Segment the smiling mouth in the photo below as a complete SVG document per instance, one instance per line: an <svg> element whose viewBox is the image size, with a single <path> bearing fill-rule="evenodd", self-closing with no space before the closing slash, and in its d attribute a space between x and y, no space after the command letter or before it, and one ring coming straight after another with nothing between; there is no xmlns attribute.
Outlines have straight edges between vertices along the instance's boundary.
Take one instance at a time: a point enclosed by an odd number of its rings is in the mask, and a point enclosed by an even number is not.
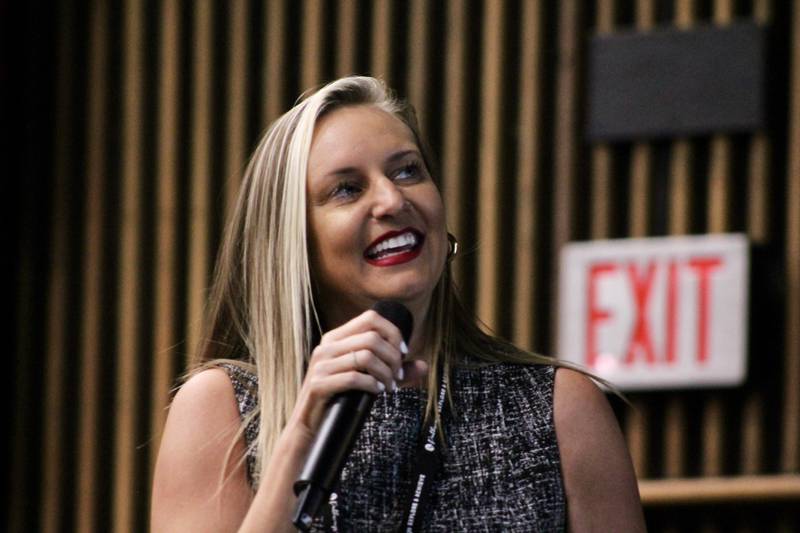
<svg viewBox="0 0 800 533"><path fill-rule="evenodd" d="M364 253L365 258L371 263L383 266L407 261L412 259L417 256L424 240L423 235L412 229L406 229L399 232L392 232L385 235L377 242L372 244Z"/></svg>

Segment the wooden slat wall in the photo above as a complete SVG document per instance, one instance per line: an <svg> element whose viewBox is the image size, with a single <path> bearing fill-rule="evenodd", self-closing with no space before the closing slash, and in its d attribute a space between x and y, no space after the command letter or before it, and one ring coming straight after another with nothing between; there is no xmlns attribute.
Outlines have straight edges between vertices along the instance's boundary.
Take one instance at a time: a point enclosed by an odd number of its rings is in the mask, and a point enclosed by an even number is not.
<svg viewBox="0 0 800 533"><path fill-rule="evenodd" d="M786 221L785 232L786 306L784 340L785 338L785 359L783 389L784 393L781 467L783 471L792 472L800 471L800 388L792 379L800 374L800 292L800 221L800 9L795 1L792 21L791 56L789 143L786 151L789 160L786 171Z"/></svg>
<svg viewBox="0 0 800 533"><path fill-rule="evenodd" d="M119 259L117 285L118 302L116 350L117 358L115 381L116 387L114 418L115 435L113 453L114 476L112 506L112 530L117 531L135 529L137 524L136 501L137 478L143 474L136 452L138 433L137 425L142 414L141 400L137 393L142 367L139 363L144 347L142 331L143 327L142 304L144 288L142 270L144 238L143 224L144 184L145 178L142 157L144 150L144 78L147 74L144 61L144 9L140 3L130 0L123 4L124 15L122 25L122 88L121 145L119 177L121 183L119 240L116 252Z"/></svg>
<svg viewBox="0 0 800 533"><path fill-rule="evenodd" d="M518 344L530 347L537 346L542 333L536 330L540 315L540 308L532 303L540 299L541 290L536 281L542 278L541 265L536 256L536 251L541 249L543 238L537 230L544 222L542 213L534 207L542 194L543 177L540 168L542 157L541 150L543 121L541 115L542 79L538 73L542 71L543 60L544 24L541 3L527 2L522 5L520 43L521 49L518 82L518 105L515 110L518 114L517 133L517 165L515 187L516 237L513 244L516 251L512 324L512 339Z"/></svg>
<svg viewBox="0 0 800 533"><path fill-rule="evenodd" d="M154 290L156 301L154 312L152 389L149 433L158 436L166 419L165 407L169 401L169 393L177 372L181 370L176 364L175 349L180 343L179 318L179 289L181 274L178 267L179 261L180 196L179 159L181 140L179 133L180 67L182 44L180 39L182 26L178 2L165 2L160 8L160 40L157 133L156 176L155 257ZM151 469L155 462L155 454L150 457Z"/></svg>
<svg viewBox="0 0 800 533"><path fill-rule="evenodd" d="M199 2L194 6L191 51L192 70L190 83L191 91L191 131L188 137L190 144L188 148L191 158L188 195L190 200L189 219L187 313L187 326L185 358L187 363L191 357L191 350L198 346L206 291L212 269L209 260L213 253L211 249L211 227L213 190L211 177L214 160L222 155L214 147L212 140L213 115L212 96L216 71L220 68L213 63L215 45L212 26L214 18L211 2Z"/></svg>
<svg viewBox="0 0 800 533"><path fill-rule="evenodd" d="M80 374L80 392L78 469L75 487L77 502L75 529L81 531L91 530L95 527L98 511L100 438L102 359L102 333L104 328L103 305L104 280L110 276L105 271L104 258L108 253L105 243L108 230L105 221L105 193L108 188L105 178L108 146L105 132L109 129L107 113L109 85L108 75L110 60L108 51L109 31L109 6L100 2L90 17L89 28L91 57L89 61L87 100L89 104L86 125L87 132L86 199L87 206L84 217L84 234L85 266L82 270L84 307L81 319ZM162 379L154 382L153 394L162 394L174 374L174 369L165 369ZM163 422L163 416L153 424Z"/></svg>
<svg viewBox="0 0 800 533"><path fill-rule="evenodd" d="M682 235L690 232L692 214L689 198L690 193L691 145L687 139L679 138L672 143L670 156L668 186L669 209L667 232L672 235ZM688 443L686 439L688 432L688 425L686 411L686 399L677 394L668 399L665 411L665 475L671 477L685 476ZM693 3L688 0L682 0L675 5L674 25L679 28L690 28L693 20ZM647 213L641 215L646 217Z"/></svg>
<svg viewBox="0 0 800 533"><path fill-rule="evenodd" d="M461 177L465 175L467 165L465 161L467 151L465 144L467 137L467 70L469 43L463 36L467 34L467 19L466 6L464 0L455 0L447 3L445 55L445 80L443 90L448 96L443 105L442 118L445 123L441 153L442 167L449 170L442 173L443 196L447 212L447 224L451 231L464 230L468 224L467 212L465 208L467 189ZM469 248L465 249L465 242L461 242L461 259L452 266L455 277L463 284L467 276L464 257L469 255ZM465 241L463 233L459 237Z"/></svg>
<svg viewBox="0 0 800 533"><path fill-rule="evenodd" d="M747 203L746 230L753 243L759 245L768 243L770 235L769 229L768 198L770 187L771 162L768 153L771 142L764 131L757 131L750 137L748 149L749 164L747 170L747 193L749 197ZM741 473L747 475L756 474L763 469L764 433L763 419L766 407L762 390L749 390L742 406L742 426L741 437L743 444L739 460ZM770 23L770 3L766 0L759 0L753 4L753 19L765 26Z"/></svg>
<svg viewBox="0 0 800 533"><path fill-rule="evenodd" d="M60 488L64 481L62 465L65 459L64 421L65 385L62 378L66 370L68 325L62 317L68 313L70 301L68 293L68 278L75 273L69 271L69 261L55 260L50 268L47 281L46 326L42 332L45 336L43 394L44 412L50 415L42 417L41 496L39 511L42 531L54 531L60 526L59 522L65 506L61 496ZM50 250L53 258L65 258L70 256L68 222L74 215L68 191L70 178L69 173L75 162L74 146L64 140L75 119L70 109L75 88L70 61L74 42L66 42L59 67L59 79L63 86L59 92L58 112L56 118L56 134L61 141L56 148L53 177L53 195ZM66 41L76 37L71 33L62 37Z"/></svg>
<svg viewBox="0 0 800 533"><path fill-rule="evenodd" d="M251 28L249 2L231 2L227 31L228 55L228 65L226 103L226 145L224 178L225 218L231 213L235 204L241 175L244 169L250 143L246 139L247 130L246 126L247 86L250 33ZM319 32L315 29L303 35Z"/></svg>
<svg viewBox="0 0 800 533"><path fill-rule="evenodd" d="M390 0L186 2L93 1L81 10L62 0L53 14L30 8L26 21L47 17L56 32L29 82L52 81L52 90L28 97L26 109L52 109L52 117L34 123L45 151L29 149L20 156L31 173L20 198L16 301L14 431L7 474L11 497L2 516L9 531L138 531L147 529L149 479L171 390L199 339L201 318L223 222L234 201L247 155L266 127L305 89L350 72L380 75L414 103L438 159L449 227L461 242L461 257L452 265L465 300L492 330L538 352L553 353L559 248L571 240L745 231L753 244L754 290L750 379L738 389L630 394L633 408L615 403L638 473L651 531L791 531L800 527L800 167L800 7L797 2L712 0L479 1L395 2ZM746 133L589 145L583 136L586 41L594 33L728 23L747 18L771 27L772 63L770 121L764 130ZM721 516L712 507L723 502L738 503ZM35 36L23 42L33 50Z"/></svg>
<svg viewBox="0 0 800 533"><path fill-rule="evenodd" d="M503 134L502 128L503 124L501 111L504 85L506 81L504 69L505 63L503 40L505 29L505 10L507 6L504 2L486 2L483 9L482 26L483 30L480 87L480 117L477 216L479 221L476 244L478 251L477 302L477 313L491 329L498 330L499 322L498 292L501 265L504 256L500 241L500 208L503 198L501 189L508 178L501 165L501 156Z"/></svg>

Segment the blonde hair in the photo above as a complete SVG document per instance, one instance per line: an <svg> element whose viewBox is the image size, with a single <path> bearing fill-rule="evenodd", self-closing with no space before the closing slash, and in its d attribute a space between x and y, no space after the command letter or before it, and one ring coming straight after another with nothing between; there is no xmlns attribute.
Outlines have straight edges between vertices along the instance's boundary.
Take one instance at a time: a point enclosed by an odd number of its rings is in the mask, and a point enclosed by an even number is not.
<svg viewBox="0 0 800 533"><path fill-rule="evenodd" d="M258 436L255 442L256 474L266 464L298 398L313 339L320 331L309 263L306 217L306 185L307 165L315 125L322 116L338 108L357 105L375 106L397 117L410 128L429 170L432 163L411 106L395 97L380 80L367 77L346 77L333 82L310 94L272 124L256 149L246 169L237 203L226 228L216 266L207 312L207 324L195 364L195 370L217 365L224 360L256 373L258 380L258 406L243 423L242 430L255 417L259 417ZM552 359L528 353L483 332L457 300L448 264L434 291L428 323L417 327L426 327L429 368L428 390L437 390L441 371L448 375L453 365L465 356L488 362L554 363ZM426 413L440 419L434 396L430 394Z"/></svg>

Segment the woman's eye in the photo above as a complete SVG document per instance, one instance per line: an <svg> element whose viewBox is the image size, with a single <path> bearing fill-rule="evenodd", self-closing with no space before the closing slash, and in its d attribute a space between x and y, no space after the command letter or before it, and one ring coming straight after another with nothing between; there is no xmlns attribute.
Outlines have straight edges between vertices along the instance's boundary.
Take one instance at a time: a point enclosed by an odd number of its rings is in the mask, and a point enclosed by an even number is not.
<svg viewBox="0 0 800 533"><path fill-rule="evenodd" d="M332 191L331 196L335 198L349 198L354 196L358 194L361 190L357 183L350 182L346 181L340 183L336 185Z"/></svg>
<svg viewBox="0 0 800 533"><path fill-rule="evenodd" d="M406 165L402 167L396 171L394 176L395 180L413 180L419 178L421 173L419 164L415 162Z"/></svg>

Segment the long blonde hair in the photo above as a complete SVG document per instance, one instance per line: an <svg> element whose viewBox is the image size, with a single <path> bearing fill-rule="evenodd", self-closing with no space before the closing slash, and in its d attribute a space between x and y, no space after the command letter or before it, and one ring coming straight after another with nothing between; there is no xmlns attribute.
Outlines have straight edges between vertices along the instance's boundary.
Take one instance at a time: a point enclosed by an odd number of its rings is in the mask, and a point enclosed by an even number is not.
<svg viewBox="0 0 800 533"><path fill-rule="evenodd" d="M272 124L257 147L246 169L237 203L226 228L217 262L207 310L207 325L193 367L200 370L227 361L244 367L258 376L258 407L243 423L243 427L255 417L259 417L258 436L255 442L256 474L267 463L278 438L289 419L298 398L313 339L320 331L309 263L306 217L306 180L308 159L315 125L322 116L343 106L366 105L375 106L397 117L411 129L428 168L432 168L431 158L419 131L413 108L393 95L380 80L367 77L346 77L333 82L310 94ZM552 363L552 359L525 352L482 331L458 301L448 265L434 290L428 323L417 327L426 327L429 364L428 390L437 390L441 372L449 374L452 367L465 356L488 362ZM429 395L427 413L440 419L433 395Z"/></svg>

